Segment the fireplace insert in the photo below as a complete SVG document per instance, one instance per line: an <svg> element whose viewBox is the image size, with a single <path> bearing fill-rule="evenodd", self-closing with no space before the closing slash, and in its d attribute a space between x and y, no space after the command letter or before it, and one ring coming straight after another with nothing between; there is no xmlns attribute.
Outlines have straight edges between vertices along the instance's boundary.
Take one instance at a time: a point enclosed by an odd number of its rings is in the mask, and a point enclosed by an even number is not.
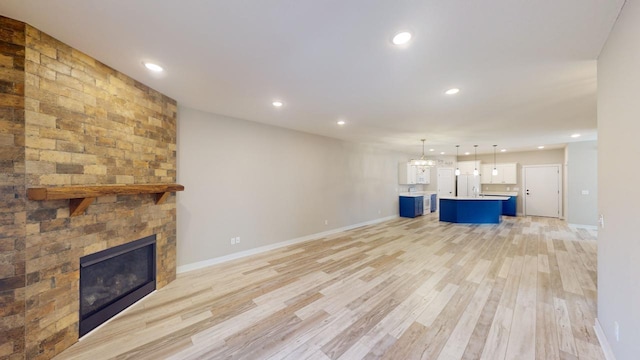
<svg viewBox="0 0 640 360"><path fill-rule="evenodd" d="M79 333L81 337L156 289L156 236L152 235L141 239L80 258L80 320Z"/></svg>

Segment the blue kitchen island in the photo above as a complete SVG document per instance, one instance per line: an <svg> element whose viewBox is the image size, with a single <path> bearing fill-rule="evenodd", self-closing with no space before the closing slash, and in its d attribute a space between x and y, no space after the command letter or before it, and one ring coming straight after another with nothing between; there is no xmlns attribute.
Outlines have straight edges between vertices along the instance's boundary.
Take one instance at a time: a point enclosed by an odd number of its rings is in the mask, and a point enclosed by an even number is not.
<svg viewBox="0 0 640 360"><path fill-rule="evenodd" d="M504 200L509 200L509 197L493 196L485 197L444 197L440 198L440 213L439 220L447 222L460 223L483 224L495 224L500 223L501 219L502 209Z"/></svg>

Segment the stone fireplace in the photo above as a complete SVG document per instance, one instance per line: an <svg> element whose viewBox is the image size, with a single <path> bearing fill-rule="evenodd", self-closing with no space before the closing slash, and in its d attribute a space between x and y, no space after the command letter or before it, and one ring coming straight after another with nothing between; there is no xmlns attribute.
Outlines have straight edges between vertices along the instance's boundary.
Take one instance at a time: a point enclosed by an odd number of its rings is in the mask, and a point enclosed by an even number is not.
<svg viewBox="0 0 640 360"><path fill-rule="evenodd" d="M0 359L49 359L78 341L80 326L80 258L154 235L156 239L155 267L157 288L161 288L176 278L176 196L171 194L159 205L150 194L99 196L93 204L77 216L70 216L69 200L31 201L27 199L27 188L77 185L164 184L176 182L176 101L115 70L27 24L0 16L0 204Z"/></svg>

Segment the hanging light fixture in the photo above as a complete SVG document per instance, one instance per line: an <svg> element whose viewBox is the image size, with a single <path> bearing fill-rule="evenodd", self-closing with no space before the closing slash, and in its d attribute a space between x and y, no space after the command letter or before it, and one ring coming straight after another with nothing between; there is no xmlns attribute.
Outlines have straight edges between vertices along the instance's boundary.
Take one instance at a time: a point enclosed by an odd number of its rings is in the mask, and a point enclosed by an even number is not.
<svg viewBox="0 0 640 360"><path fill-rule="evenodd" d="M412 166L421 167L430 167L435 165L435 162L426 158L424 148L425 150L425 143L426 139L421 139L422 143L422 156L418 159L413 159L409 162Z"/></svg>
<svg viewBox="0 0 640 360"><path fill-rule="evenodd" d="M479 172L477 168L477 149L478 145L474 145L474 169L473 174L474 176L478 176L479 174Z"/></svg>
<svg viewBox="0 0 640 360"><path fill-rule="evenodd" d="M494 167L492 171L492 175L494 176L498 175L498 172L496 164L496 149L497 145L493 145L494 151Z"/></svg>
<svg viewBox="0 0 640 360"><path fill-rule="evenodd" d="M461 145L456 145L456 164L455 175L458 176L461 174L460 170L458 166L458 160L459 146Z"/></svg>

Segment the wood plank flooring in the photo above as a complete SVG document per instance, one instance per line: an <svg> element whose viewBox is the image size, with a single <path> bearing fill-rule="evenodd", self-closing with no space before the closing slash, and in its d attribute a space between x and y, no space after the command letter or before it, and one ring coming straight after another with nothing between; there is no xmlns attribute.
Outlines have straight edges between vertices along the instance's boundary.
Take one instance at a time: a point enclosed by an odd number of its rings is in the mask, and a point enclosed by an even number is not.
<svg viewBox="0 0 640 360"><path fill-rule="evenodd" d="M500 225L462 225L439 222L435 213L414 219L400 218L180 275L176 281L151 295L59 355L57 359L485 359L604 359L593 328L596 312L596 237L593 231L572 229L559 219L520 217L505 217Z"/></svg>

